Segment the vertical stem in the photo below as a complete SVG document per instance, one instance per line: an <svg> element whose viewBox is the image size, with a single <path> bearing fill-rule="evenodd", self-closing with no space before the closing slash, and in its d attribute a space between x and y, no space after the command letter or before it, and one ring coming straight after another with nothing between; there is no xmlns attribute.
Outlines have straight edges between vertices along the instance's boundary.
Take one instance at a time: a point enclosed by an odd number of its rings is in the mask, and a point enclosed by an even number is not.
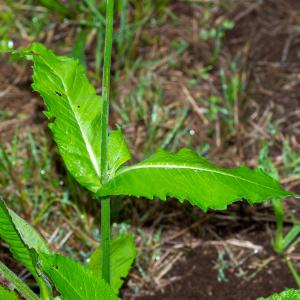
<svg viewBox="0 0 300 300"><path fill-rule="evenodd" d="M99 24L97 30L99 30L98 37L97 35L96 50L96 54L95 61L96 65L95 67L96 79L98 83L100 79L100 70L102 62L103 56L102 50L103 46L103 31L104 27L103 24Z"/></svg>
<svg viewBox="0 0 300 300"><path fill-rule="evenodd" d="M114 0L106 0L106 25L105 38L104 61L103 73L102 90L101 122L101 178L103 183L105 183L107 179L108 160L107 157L108 145L109 105L110 83L111 61L112 49L113 27ZM102 278L108 283L110 283L110 199L102 199L101 204L101 243L102 251L101 262Z"/></svg>
<svg viewBox="0 0 300 300"><path fill-rule="evenodd" d="M106 199L102 199L101 202L101 254L102 252L101 259L101 269L102 277L106 282L110 284L110 199L108 198Z"/></svg>
<svg viewBox="0 0 300 300"><path fill-rule="evenodd" d="M53 298L52 294L51 289L43 280L44 279L38 279L36 278L37 281L39 286L40 292L40 300L52 300Z"/></svg>
<svg viewBox="0 0 300 300"><path fill-rule="evenodd" d="M273 247L274 247L275 252L280 253L283 251L283 220L284 214L282 205L281 200L277 199L274 199L273 201L273 205L275 214L276 226L276 234L274 243Z"/></svg>

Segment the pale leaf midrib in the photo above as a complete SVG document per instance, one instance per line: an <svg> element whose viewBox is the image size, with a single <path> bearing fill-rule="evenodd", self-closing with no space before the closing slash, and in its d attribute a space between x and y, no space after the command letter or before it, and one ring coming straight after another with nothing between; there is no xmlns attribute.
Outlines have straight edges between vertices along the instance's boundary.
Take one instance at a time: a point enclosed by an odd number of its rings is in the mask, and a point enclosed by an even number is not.
<svg viewBox="0 0 300 300"><path fill-rule="evenodd" d="M61 77L47 62L42 56L40 56L44 61L46 65L50 68L53 73L53 74L57 76L61 82L67 99L67 101L77 123L81 134L83 139L86 146L87 153L88 153L92 164L95 171L98 177L100 178L100 171L99 167L97 163L97 158L88 139L85 134L81 127L81 124L78 118L76 113L73 108L71 104L70 98L68 94L68 90L64 83L64 81ZM77 68L75 68L76 72L75 76L76 74L77 76Z"/></svg>
<svg viewBox="0 0 300 300"><path fill-rule="evenodd" d="M158 169L182 169L195 170L200 172L204 172L213 173L225 176L230 177L244 181L263 188L266 188L271 190L278 191L278 189L269 186L263 185L245 178L217 170L213 170L208 168L199 167L195 167L186 165L162 164L152 164L144 165L146 164L137 165L126 167L122 169L117 173L115 175L111 180L121 175L133 170L144 169L152 169L150 168Z"/></svg>
<svg viewBox="0 0 300 300"><path fill-rule="evenodd" d="M56 273L58 277L62 278L65 282L70 288L72 290L77 294L79 298L77 299L81 299L85 300L84 299L78 292L65 276L63 276L63 274L54 268L52 268L52 272L53 271Z"/></svg>

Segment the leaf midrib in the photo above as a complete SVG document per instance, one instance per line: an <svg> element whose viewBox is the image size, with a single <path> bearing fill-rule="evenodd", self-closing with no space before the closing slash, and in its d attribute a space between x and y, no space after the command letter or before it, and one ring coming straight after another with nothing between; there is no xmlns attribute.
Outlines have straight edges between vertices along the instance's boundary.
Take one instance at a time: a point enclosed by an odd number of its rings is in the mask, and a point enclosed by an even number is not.
<svg viewBox="0 0 300 300"><path fill-rule="evenodd" d="M49 68L52 72L61 81L67 100L67 101L77 123L81 134L85 144L88 153L95 171L98 177L100 178L100 171L99 167L97 163L97 158L88 139L83 131L81 127L81 123L78 118L76 113L73 108L71 104L70 97L68 94L68 90L64 83L64 81L59 74L60 73L55 72L51 65L48 64L47 60L46 60L41 56L39 56ZM77 77L77 68L75 68L76 74L75 74ZM73 81L74 83L74 78Z"/></svg>
<svg viewBox="0 0 300 300"><path fill-rule="evenodd" d="M186 165L162 164L150 164L146 165L144 164L142 165L136 165L122 168L119 172L115 174L115 176L110 180L112 180L117 177L132 170L143 169L151 168L162 169L184 169L195 170L204 172L213 173L225 176L231 177L237 179L265 188L276 191L278 191L279 190L272 187L260 184L239 176L237 176L223 172L218 170L214 170L206 168L200 167L195 167ZM285 194L289 194L291 193L287 193Z"/></svg>
<svg viewBox="0 0 300 300"><path fill-rule="evenodd" d="M79 293L70 282L63 274L54 268L52 268L52 271L57 274L57 276L64 280L66 284L70 287L70 289L74 291L74 293L78 295L79 298L84 300L83 296L80 294ZM62 294L64 293L62 292L61 292Z"/></svg>

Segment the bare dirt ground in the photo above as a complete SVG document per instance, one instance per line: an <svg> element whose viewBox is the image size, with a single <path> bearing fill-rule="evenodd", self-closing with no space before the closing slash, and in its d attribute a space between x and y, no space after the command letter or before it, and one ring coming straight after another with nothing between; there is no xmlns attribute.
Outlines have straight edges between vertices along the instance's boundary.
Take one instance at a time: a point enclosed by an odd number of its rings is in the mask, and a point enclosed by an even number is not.
<svg viewBox="0 0 300 300"><path fill-rule="evenodd" d="M142 300L163 299L161 300L174 299L178 300L185 299L214 299L218 300L226 299L231 300L242 299L251 300L263 296L267 296L278 291L283 290L287 287L298 288L291 276L288 268L283 259L272 255L269 238L271 238L263 233L263 229L256 228L253 232L247 232L243 239L240 234L224 240L207 241L203 241L200 245L189 251L185 255L174 267L170 273L164 278L170 283L157 294L136 298ZM221 274L223 268L224 274L223 278Z"/></svg>

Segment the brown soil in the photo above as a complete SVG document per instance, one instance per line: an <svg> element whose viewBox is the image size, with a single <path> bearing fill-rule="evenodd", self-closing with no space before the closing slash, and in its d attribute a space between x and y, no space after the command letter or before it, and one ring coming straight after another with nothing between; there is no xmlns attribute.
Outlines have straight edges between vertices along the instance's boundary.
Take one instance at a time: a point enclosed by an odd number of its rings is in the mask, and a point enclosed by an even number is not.
<svg viewBox="0 0 300 300"><path fill-rule="evenodd" d="M5 116L4 120L0 120L0 142L4 143L11 140L11 137L17 129L25 130L27 126L31 126L38 125L40 122L42 102L38 99L37 94L33 94L30 87L31 81L28 68L21 67L16 64L8 63L3 61L2 59L0 67L0 112L5 112Z"/></svg>
<svg viewBox="0 0 300 300"><path fill-rule="evenodd" d="M266 246L262 250L255 254L254 250L239 248L246 262L232 269L225 271L225 281L221 282L217 281L218 273L218 267L217 263L218 257L218 252L216 248L209 243L201 245L195 249L187 253L185 258L173 268L166 278L171 283L162 290L151 297L151 295L136 298L139 300L152 300L156 299L165 300L204 300L208 299L221 300L254 300L261 296L268 296L275 292L281 291L287 288L297 288L295 283L286 264L281 258L270 255L266 240L261 240ZM260 270L259 266L263 265L265 262L267 266ZM224 260L228 262L229 258L225 256ZM254 243L257 246L262 244ZM258 272L255 276L255 272Z"/></svg>

